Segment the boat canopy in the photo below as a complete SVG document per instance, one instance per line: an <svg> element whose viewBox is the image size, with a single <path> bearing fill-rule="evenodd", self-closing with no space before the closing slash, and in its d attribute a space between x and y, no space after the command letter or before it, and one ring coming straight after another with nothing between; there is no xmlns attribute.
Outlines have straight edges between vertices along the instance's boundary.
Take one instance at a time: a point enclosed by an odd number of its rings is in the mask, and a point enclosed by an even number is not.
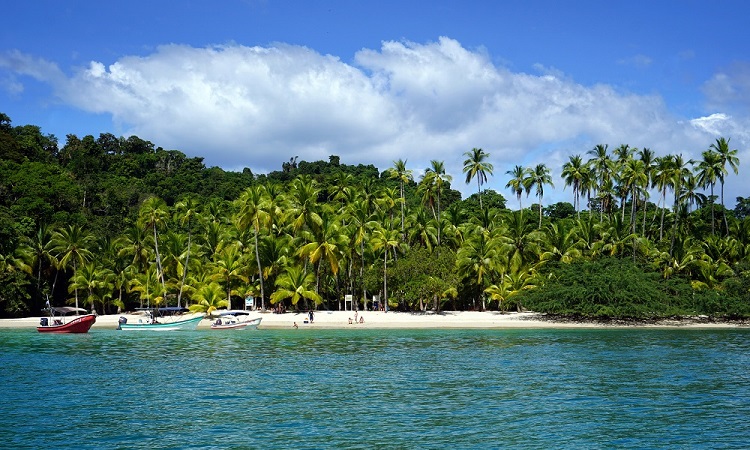
<svg viewBox="0 0 750 450"><path fill-rule="evenodd" d="M223 311L217 311L218 315L221 316L233 316L247 315L251 314L247 311L229 311L225 310Z"/></svg>
<svg viewBox="0 0 750 450"><path fill-rule="evenodd" d="M188 308L180 307L161 307L157 308L136 308L137 311L156 312L161 314L166 313L171 313L171 314L188 312L189 310Z"/></svg>
<svg viewBox="0 0 750 450"><path fill-rule="evenodd" d="M86 309L67 306L60 307L54 307L46 308L41 310L56 315L68 315L77 313L82 314L87 314L88 312Z"/></svg>

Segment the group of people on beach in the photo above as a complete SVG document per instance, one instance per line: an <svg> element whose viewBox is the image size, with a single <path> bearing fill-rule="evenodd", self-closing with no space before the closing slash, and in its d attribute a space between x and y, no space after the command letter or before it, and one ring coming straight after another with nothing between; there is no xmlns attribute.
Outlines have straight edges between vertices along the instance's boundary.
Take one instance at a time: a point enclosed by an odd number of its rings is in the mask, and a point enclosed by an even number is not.
<svg viewBox="0 0 750 450"><path fill-rule="evenodd" d="M359 316L359 321L358 318L358 311L355 310L354 318L353 321L351 317L350 316L348 323L351 324L357 324L355 323L363 324L364 322L364 318L363 316Z"/></svg>

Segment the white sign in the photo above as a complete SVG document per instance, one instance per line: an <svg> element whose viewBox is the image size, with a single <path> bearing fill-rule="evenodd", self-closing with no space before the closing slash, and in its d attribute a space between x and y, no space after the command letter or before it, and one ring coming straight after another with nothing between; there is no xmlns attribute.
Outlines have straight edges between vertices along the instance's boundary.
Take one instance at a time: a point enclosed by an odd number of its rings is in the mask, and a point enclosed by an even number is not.
<svg viewBox="0 0 750 450"><path fill-rule="evenodd" d="M254 298L251 296L249 296L245 298L245 306L248 307L253 307L254 303Z"/></svg>

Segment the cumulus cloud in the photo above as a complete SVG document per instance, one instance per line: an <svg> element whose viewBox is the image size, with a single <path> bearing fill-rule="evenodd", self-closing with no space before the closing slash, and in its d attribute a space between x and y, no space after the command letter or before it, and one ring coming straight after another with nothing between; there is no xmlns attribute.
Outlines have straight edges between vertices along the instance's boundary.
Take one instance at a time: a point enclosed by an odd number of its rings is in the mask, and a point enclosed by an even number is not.
<svg viewBox="0 0 750 450"><path fill-rule="evenodd" d="M135 134L165 148L179 149L189 155L204 156L206 164L233 170L249 167L256 173L276 170L292 155L311 162L336 153L345 164L371 163L383 170L402 157L417 174L432 159L444 160L455 186L466 195L474 192L462 182L463 153L477 146L490 153L496 174L486 186L502 192L507 181L505 171L517 164L530 165L545 161L557 174L569 154L584 154L597 143L649 147L661 154L686 151L698 153L709 145L718 133L741 130L741 121L727 117L710 127L710 120L675 118L658 95L634 95L605 84L583 86L556 70L546 69L534 74L515 72L494 63L484 49L467 49L454 39L443 37L434 42L385 41L379 49L361 49L349 63L306 47L280 43L262 47L233 44L201 48L179 45L163 45L147 56L124 56L109 64L95 61L67 76L53 63L17 53L0 54L0 68L48 82L62 101L85 111L108 114L128 134ZM713 88L719 93L728 85L716 81Z"/></svg>
<svg viewBox="0 0 750 450"><path fill-rule="evenodd" d="M750 113L750 63L746 62L738 62L723 70L713 75L703 86L703 91L706 96L710 107L721 109L726 109L739 111L745 114Z"/></svg>

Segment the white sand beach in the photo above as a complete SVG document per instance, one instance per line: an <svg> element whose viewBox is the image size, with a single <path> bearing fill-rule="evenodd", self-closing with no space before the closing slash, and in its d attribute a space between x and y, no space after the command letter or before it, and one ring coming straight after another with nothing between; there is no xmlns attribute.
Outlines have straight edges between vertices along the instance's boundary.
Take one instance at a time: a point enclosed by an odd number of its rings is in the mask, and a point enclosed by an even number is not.
<svg viewBox="0 0 750 450"><path fill-rule="evenodd" d="M663 321L655 324L610 324L589 322L558 321L546 319L544 315L532 312L515 313L447 311L436 313L399 312L361 311L356 312L357 323L354 323L355 311L322 311L314 311L314 321L310 324L307 313L288 312L283 314L255 311L251 312L249 318L262 317L259 329L293 329L296 322L298 330L313 329L324 329L411 328L415 329L434 328L486 328L491 329L576 328L649 327L731 328L750 327L750 325L731 322L711 322L704 320ZM131 313L110 315L99 315L93 329L117 329L119 316L124 316L132 323L145 316ZM35 328L39 323L39 316L25 318L0 320L0 328ZM210 319L204 319L197 329L210 328Z"/></svg>

